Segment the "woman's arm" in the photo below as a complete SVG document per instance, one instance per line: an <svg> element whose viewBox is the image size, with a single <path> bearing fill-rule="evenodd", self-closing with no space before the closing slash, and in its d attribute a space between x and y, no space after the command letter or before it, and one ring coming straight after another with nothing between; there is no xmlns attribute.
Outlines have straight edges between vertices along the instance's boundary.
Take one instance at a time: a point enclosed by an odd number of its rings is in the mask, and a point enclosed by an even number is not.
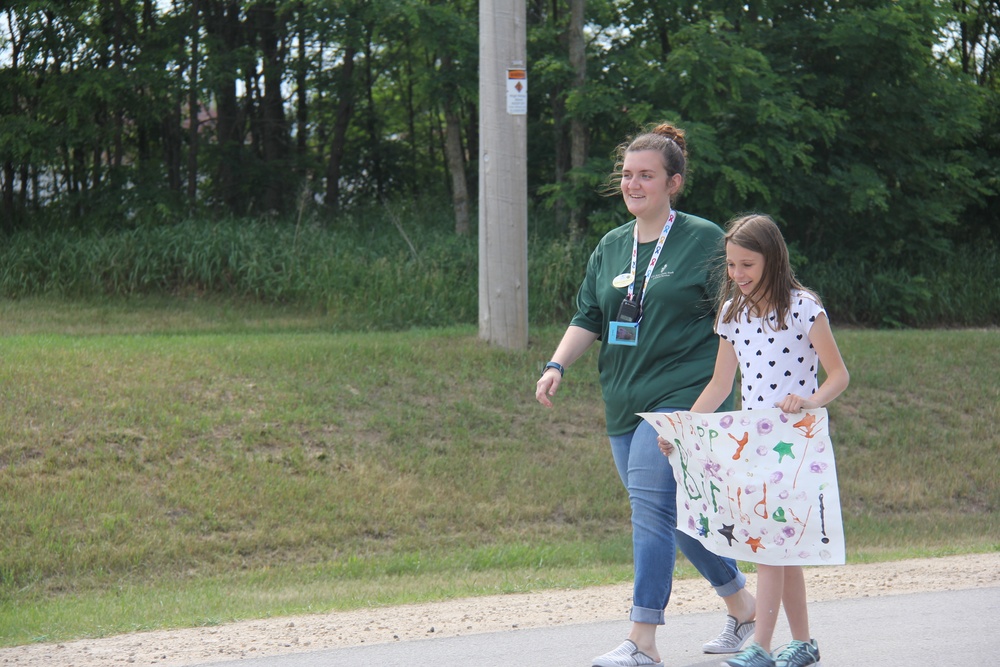
<svg viewBox="0 0 1000 667"><path fill-rule="evenodd" d="M581 327L571 325L567 329L551 360L567 368L581 356L599 338L597 334ZM536 398L543 406L552 407L550 397L554 396L562 380L562 375L557 369L549 368L542 375L536 383Z"/></svg>

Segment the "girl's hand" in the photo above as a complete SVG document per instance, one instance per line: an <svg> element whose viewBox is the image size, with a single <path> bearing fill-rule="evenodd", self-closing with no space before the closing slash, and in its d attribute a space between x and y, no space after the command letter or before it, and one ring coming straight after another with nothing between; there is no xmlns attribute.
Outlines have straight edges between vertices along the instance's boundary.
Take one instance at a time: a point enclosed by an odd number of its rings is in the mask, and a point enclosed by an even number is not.
<svg viewBox="0 0 1000 667"><path fill-rule="evenodd" d="M660 451L666 456L668 456L673 453L674 449L675 449L673 444L661 436L657 436L657 440Z"/></svg>
<svg viewBox="0 0 1000 667"><path fill-rule="evenodd" d="M544 406L549 408L553 407L550 397L555 395L562 378L558 370L551 368L546 370L536 383L536 400Z"/></svg>
<svg viewBox="0 0 1000 667"><path fill-rule="evenodd" d="M797 413L803 410L810 409L815 409L821 406L814 401L794 394L788 394L783 400L775 403L774 405L786 413Z"/></svg>

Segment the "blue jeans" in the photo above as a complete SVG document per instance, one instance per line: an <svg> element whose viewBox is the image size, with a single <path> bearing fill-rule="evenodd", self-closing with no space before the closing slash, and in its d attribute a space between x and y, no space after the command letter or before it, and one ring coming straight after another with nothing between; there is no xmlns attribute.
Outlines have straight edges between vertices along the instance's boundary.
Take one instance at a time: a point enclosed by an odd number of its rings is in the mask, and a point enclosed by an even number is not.
<svg viewBox="0 0 1000 667"><path fill-rule="evenodd" d="M656 430L644 420L631 434L610 437L612 453L620 476L628 492L632 511L634 570L635 575L631 621L650 624L664 624L664 610L670 597L677 547L723 598L736 593L745 586L745 576L738 569L734 560L716 555L706 549L701 542L676 529L676 485L668 458L659 450ZM658 408L656 412L674 412L678 408Z"/></svg>

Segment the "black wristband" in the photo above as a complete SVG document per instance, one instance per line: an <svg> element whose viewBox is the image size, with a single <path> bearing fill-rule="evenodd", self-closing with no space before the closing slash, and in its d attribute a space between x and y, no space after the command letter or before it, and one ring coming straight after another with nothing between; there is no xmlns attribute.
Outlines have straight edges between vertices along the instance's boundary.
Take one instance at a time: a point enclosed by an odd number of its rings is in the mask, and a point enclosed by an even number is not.
<svg viewBox="0 0 1000 667"><path fill-rule="evenodd" d="M565 369L562 365L558 363L553 361L549 361L543 369L542 374L544 374L549 368L553 368L559 371L561 377L564 376Z"/></svg>

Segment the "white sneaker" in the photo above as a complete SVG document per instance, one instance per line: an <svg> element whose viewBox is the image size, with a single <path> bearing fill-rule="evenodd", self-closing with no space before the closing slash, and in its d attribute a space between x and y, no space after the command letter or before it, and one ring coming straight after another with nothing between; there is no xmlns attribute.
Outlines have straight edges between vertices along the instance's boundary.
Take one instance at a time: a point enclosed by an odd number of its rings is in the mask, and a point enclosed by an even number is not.
<svg viewBox="0 0 1000 667"><path fill-rule="evenodd" d="M612 651L593 659L591 667L663 667L663 662L654 661L651 657L638 650L636 644L630 640L626 640L618 647Z"/></svg>
<svg viewBox="0 0 1000 667"><path fill-rule="evenodd" d="M733 616L727 615L726 626L719 636L703 645L703 652L711 654L737 653L741 651L747 640L753 636L755 628L755 621L751 620L740 624Z"/></svg>

